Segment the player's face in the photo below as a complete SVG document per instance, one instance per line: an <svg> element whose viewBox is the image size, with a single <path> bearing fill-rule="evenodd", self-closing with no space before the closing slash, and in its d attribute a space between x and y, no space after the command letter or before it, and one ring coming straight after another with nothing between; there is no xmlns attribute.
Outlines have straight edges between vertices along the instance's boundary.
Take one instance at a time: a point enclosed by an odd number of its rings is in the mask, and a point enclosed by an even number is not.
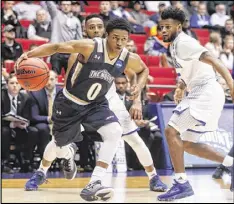
<svg viewBox="0 0 234 204"><path fill-rule="evenodd" d="M16 77L14 77L10 79L9 80L7 85L8 91L11 95L17 95L19 92L21 88L20 83L19 85L18 81Z"/></svg>
<svg viewBox="0 0 234 204"><path fill-rule="evenodd" d="M127 31L118 29L115 29L111 31L107 37L108 44L110 48L113 52L120 53L124 47L126 47L128 40L129 33Z"/></svg>
<svg viewBox="0 0 234 204"><path fill-rule="evenodd" d="M175 39L177 35L182 29L182 25L176 21L172 19L167 19L165 20L161 20L159 26L160 26L163 39L164 42L171 42Z"/></svg>
<svg viewBox="0 0 234 204"><path fill-rule="evenodd" d="M128 84L126 79L124 78L119 77L121 78L116 78L115 81L116 88L118 93L123 94L126 92Z"/></svg>
<svg viewBox="0 0 234 204"><path fill-rule="evenodd" d="M103 21L99 18L94 18L90 19L86 22L85 27L86 33L89 38L93 39L95 37L100 37L102 38L105 32L104 25Z"/></svg>
<svg viewBox="0 0 234 204"><path fill-rule="evenodd" d="M45 85L46 89L47 89L52 91L55 87L57 82L57 75L53 72L51 70L50 75L50 76L46 86Z"/></svg>

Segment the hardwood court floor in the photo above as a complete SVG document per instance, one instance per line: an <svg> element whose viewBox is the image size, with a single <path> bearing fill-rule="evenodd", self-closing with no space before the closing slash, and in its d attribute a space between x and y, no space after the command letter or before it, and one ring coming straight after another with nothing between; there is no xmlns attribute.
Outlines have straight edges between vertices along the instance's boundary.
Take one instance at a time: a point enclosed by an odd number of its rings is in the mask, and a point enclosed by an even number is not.
<svg viewBox="0 0 234 204"><path fill-rule="evenodd" d="M71 181L60 178L53 179L49 179L50 183L42 185L39 191L27 192L23 189L26 179L2 179L2 202L5 203L18 203L16 202L25 203L84 203L84 201L80 198L79 193L89 180L89 178L77 178ZM158 203L156 196L161 193L151 192L148 188L148 177L127 177L124 175L119 175L115 177L108 175L104 181L105 185L113 186L115 189L115 197L109 202L118 203ZM195 192L194 196L175 201L173 202L180 203L233 203L233 193L229 189L229 184L224 184L223 180L213 180L210 175L189 175L190 182ZM171 186L172 180L172 176L162 176L162 181Z"/></svg>

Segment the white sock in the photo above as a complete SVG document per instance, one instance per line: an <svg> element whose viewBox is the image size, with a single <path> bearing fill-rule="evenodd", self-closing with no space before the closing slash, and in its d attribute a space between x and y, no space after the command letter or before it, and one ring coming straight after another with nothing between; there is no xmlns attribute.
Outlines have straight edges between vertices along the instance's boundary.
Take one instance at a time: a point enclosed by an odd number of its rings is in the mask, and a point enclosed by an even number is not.
<svg viewBox="0 0 234 204"><path fill-rule="evenodd" d="M48 169L51 167L49 166L47 167L43 166L42 161L41 161L38 171L40 171L44 173L46 176Z"/></svg>
<svg viewBox="0 0 234 204"><path fill-rule="evenodd" d="M233 164L233 157L229 156L230 155L226 155L222 164L226 167L231 167Z"/></svg>
<svg viewBox="0 0 234 204"><path fill-rule="evenodd" d="M155 167L154 170L151 172L149 172L145 171L149 178L150 181L155 175L157 175Z"/></svg>
<svg viewBox="0 0 234 204"><path fill-rule="evenodd" d="M176 181L182 184L187 182L187 177L186 173L175 173L175 177Z"/></svg>
<svg viewBox="0 0 234 204"><path fill-rule="evenodd" d="M95 181L100 180L101 180L101 182L104 177L106 173L107 169L105 168L99 167L101 166L96 166L94 169L94 170L91 177L90 183Z"/></svg>

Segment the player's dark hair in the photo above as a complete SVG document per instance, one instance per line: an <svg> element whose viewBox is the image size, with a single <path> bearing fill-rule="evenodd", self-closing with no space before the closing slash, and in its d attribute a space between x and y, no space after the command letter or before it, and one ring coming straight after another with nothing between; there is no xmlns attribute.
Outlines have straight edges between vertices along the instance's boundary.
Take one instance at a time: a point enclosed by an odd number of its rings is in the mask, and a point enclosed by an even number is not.
<svg viewBox="0 0 234 204"><path fill-rule="evenodd" d="M179 21L182 25L183 24L186 18L184 11L181 10L181 9L169 7L169 8L166 9L162 12L161 17L162 20L171 19Z"/></svg>
<svg viewBox="0 0 234 204"><path fill-rule="evenodd" d="M110 20L109 21L106 27L106 31L108 34L115 29L118 29L128 31L126 32L130 33L132 32L132 28L130 24L126 19L117 17L115 18L114 18Z"/></svg>
<svg viewBox="0 0 234 204"><path fill-rule="evenodd" d="M101 16L98 14L90 14L92 15L88 15L85 19L85 23L87 23L90 19L94 18L98 18L102 20L103 24L104 22L104 21L102 17L103 16Z"/></svg>

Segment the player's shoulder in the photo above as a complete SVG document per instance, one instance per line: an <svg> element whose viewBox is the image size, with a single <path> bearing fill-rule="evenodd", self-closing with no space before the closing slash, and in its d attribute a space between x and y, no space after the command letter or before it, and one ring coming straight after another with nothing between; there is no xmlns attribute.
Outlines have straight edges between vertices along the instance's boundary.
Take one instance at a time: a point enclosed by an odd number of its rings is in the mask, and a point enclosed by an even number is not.
<svg viewBox="0 0 234 204"><path fill-rule="evenodd" d="M129 52L129 61L137 62L137 61L141 60L140 56L139 55L135 53Z"/></svg>
<svg viewBox="0 0 234 204"><path fill-rule="evenodd" d="M187 47L191 49L191 47L192 49L194 45L197 46L195 45L199 45L201 46L199 42L195 39L188 35L184 33L182 33L178 38L177 40L176 38L175 47L177 48L184 47L182 48L187 48Z"/></svg>

